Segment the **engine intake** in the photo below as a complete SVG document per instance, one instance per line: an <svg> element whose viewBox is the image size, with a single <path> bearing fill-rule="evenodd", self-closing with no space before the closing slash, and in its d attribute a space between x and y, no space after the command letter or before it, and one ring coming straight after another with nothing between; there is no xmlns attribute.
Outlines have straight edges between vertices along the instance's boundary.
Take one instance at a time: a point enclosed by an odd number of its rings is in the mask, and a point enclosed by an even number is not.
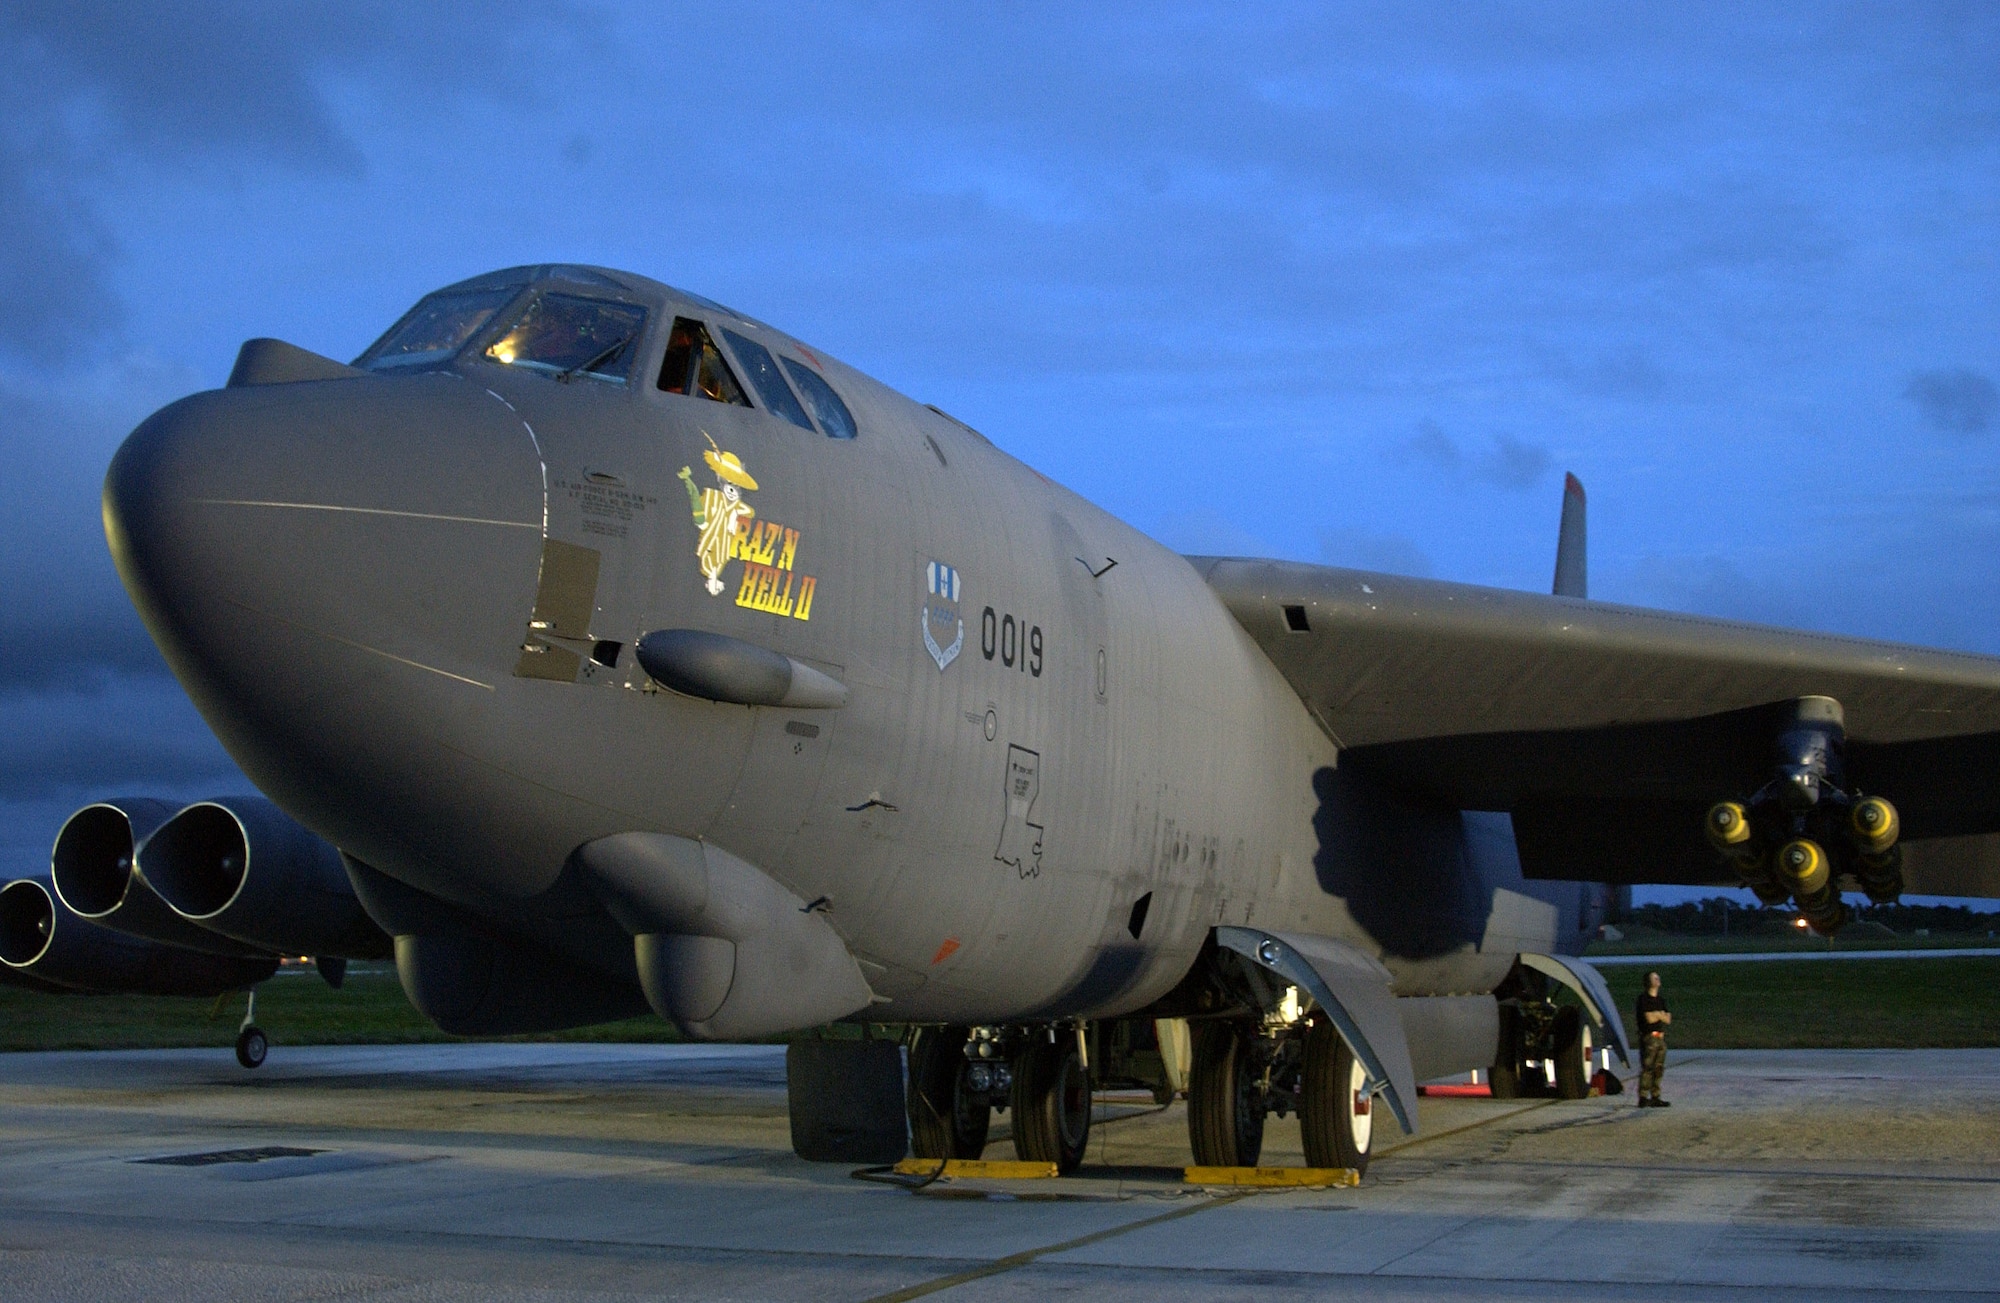
<svg viewBox="0 0 2000 1303"><path fill-rule="evenodd" d="M196 803L175 814L146 839L138 853L140 873L172 910L183 919L239 941L288 953L359 959L382 959L393 954L393 944L366 914L349 881L337 850L260 797L231 797Z"/></svg>
<svg viewBox="0 0 2000 1303"><path fill-rule="evenodd" d="M222 955L262 958L268 949L234 940L192 922L175 912L159 895L137 866L136 848L172 816L175 806L152 798L116 798L87 805L71 815L58 834L51 853L51 885L67 911L80 918L129 936Z"/></svg>
<svg viewBox="0 0 2000 1303"><path fill-rule="evenodd" d="M12 881L0 888L0 961L7 969L64 989L108 993L209 997L249 987L270 977L277 967L276 957L236 957L213 954L131 936L78 917L44 881L30 878Z"/></svg>

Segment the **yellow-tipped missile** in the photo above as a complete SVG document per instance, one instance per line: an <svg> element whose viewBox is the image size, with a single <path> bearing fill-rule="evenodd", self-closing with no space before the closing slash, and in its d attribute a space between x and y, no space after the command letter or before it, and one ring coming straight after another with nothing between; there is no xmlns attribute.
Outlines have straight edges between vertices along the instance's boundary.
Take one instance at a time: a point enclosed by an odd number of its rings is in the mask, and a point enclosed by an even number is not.
<svg viewBox="0 0 2000 1303"><path fill-rule="evenodd" d="M1825 889L1831 878L1830 863L1823 849L1813 840L1801 838L1788 842L1779 849L1776 858L1777 871L1796 897L1803 898L1817 895Z"/></svg>
<svg viewBox="0 0 2000 1303"><path fill-rule="evenodd" d="M1724 801L1711 807L1705 818L1705 828L1709 839L1716 848L1725 852L1744 845L1750 840L1752 834L1745 807L1738 802Z"/></svg>
<svg viewBox="0 0 2000 1303"><path fill-rule="evenodd" d="M1881 797L1867 797L1855 803L1850 813L1849 826L1856 846L1863 854L1877 856L1884 854L1897 843L1900 832L1899 816L1891 803Z"/></svg>

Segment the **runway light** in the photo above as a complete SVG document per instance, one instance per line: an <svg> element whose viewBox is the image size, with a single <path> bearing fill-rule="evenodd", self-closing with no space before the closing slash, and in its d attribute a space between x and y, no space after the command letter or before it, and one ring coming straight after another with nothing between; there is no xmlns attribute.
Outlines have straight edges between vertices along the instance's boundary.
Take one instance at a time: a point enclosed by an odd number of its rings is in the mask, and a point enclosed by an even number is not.
<svg viewBox="0 0 2000 1303"><path fill-rule="evenodd" d="M1802 917L1794 919L1793 927L1803 929L1809 927L1808 920Z"/></svg>

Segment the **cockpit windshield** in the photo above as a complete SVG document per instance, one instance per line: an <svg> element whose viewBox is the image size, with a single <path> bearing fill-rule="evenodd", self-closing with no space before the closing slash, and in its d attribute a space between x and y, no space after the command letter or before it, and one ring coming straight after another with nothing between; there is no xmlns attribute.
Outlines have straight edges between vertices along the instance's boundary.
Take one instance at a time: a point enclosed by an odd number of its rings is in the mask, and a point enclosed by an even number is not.
<svg viewBox="0 0 2000 1303"><path fill-rule="evenodd" d="M645 322L645 309L631 304L547 292L532 302L515 323L484 351L487 358L504 364L554 372L559 380L582 374L623 384Z"/></svg>
<svg viewBox="0 0 2000 1303"><path fill-rule="evenodd" d="M356 361L356 365L379 371L434 364L449 360L493 315L519 292L519 285L499 288L467 291L443 291L426 297Z"/></svg>

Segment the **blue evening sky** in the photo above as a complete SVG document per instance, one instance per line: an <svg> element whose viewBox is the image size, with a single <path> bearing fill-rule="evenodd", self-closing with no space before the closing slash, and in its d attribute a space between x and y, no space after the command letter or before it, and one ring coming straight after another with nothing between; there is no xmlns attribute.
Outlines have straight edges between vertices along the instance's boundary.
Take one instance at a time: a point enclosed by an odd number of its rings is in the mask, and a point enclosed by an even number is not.
<svg viewBox="0 0 2000 1303"><path fill-rule="evenodd" d="M1012 453L1178 549L1282 556L1531 589L1549 585L1562 471L1575 470L1590 490L1593 597L2000 654L2000 8L1990 4L1501 6L1095 6L92 3L0 0L0 504L12 528L0 562L0 878L42 862L63 815L92 796L137 791L193 797L244 785L153 652L112 575L96 511L102 470L125 431L162 402L223 381L242 338L270 334L345 359L429 288L496 266L554 259L625 266L732 304L974 424Z"/></svg>

